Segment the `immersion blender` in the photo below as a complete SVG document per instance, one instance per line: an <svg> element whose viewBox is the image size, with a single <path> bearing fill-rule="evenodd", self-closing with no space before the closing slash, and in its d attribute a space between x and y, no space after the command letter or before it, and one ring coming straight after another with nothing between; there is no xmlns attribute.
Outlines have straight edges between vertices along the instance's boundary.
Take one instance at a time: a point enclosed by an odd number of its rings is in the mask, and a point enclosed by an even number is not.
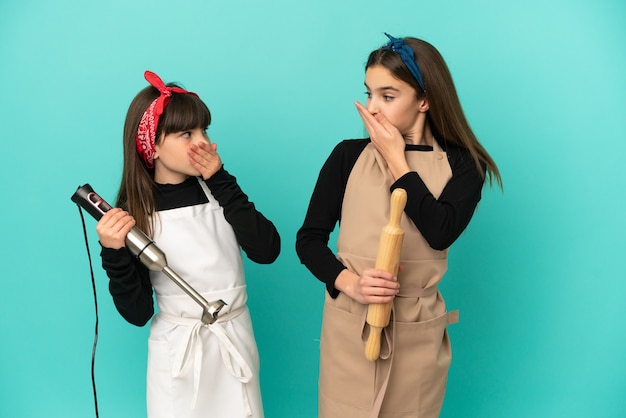
<svg viewBox="0 0 626 418"><path fill-rule="evenodd" d="M161 272L173 281L198 304L203 308L203 312L201 320L203 324L210 325L216 321L219 311L227 304L222 300L209 302L175 272L168 265L164 252L142 231L138 227L134 226L129 232L125 239L126 245L130 252L138 258L141 263L151 270ZM105 200L95 193L89 183L79 187L76 192L72 195L71 200L83 208L92 216L99 221L104 214L112 208Z"/></svg>

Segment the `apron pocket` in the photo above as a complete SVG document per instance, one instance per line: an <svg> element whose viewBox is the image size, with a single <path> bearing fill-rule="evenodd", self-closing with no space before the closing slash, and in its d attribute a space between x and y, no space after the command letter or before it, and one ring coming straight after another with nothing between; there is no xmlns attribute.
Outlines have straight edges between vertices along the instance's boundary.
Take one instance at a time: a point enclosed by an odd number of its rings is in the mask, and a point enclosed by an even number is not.
<svg viewBox="0 0 626 418"><path fill-rule="evenodd" d="M421 417L437 417L439 413L444 397L448 371L451 360L451 348L446 326L458 321L458 311L453 311L426 321L416 322L396 322L392 325L396 327L391 380L388 387L383 405L383 413L387 406L397 412L409 412L414 413Z"/></svg>
<svg viewBox="0 0 626 418"><path fill-rule="evenodd" d="M364 346L361 336L364 319L363 315L355 314L338 309L327 303L324 306L321 343L319 390L326 400L369 410L375 389L375 363L367 360L364 354Z"/></svg>

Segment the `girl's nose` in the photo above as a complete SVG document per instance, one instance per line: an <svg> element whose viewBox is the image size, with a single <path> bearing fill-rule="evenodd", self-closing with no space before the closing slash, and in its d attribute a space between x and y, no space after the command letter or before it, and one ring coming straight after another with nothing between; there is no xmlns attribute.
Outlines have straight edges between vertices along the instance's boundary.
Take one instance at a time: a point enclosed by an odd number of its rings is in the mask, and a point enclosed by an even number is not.
<svg viewBox="0 0 626 418"><path fill-rule="evenodd" d="M202 135L204 134L200 134L198 135L194 135L192 143L197 144L201 142L210 143L208 136Z"/></svg>
<svg viewBox="0 0 626 418"><path fill-rule="evenodd" d="M368 111L373 114L376 114L378 110L378 107L373 99L368 99L366 102L366 106L365 106Z"/></svg>

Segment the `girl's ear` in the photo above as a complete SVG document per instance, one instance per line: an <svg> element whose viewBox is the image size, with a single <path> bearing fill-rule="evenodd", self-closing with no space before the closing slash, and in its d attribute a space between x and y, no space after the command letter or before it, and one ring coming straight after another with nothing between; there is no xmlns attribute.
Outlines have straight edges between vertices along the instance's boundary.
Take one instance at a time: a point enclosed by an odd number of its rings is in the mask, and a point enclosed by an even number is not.
<svg viewBox="0 0 626 418"><path fill-rule="evenodd" d="M161 134L161 137L157 140L155 139L154 151L153 158L155 160L159 158L159 151L160 145L162 142L164 134Z"/></svg>
<svg viewBox="0 0 626 418"><path fill-rule="evenodd" d="M160 146L158 144L154 146L153 160L157 160L159 157L159 152Z"/></svg>
<svg viewBox="0 0 626 418"><path fill-rule="evenodd" d="M427 99L425 98L421 99L419 99L419 101L418 108L420 112L424 113L428 111L429 109L429 104Z"/></svg>

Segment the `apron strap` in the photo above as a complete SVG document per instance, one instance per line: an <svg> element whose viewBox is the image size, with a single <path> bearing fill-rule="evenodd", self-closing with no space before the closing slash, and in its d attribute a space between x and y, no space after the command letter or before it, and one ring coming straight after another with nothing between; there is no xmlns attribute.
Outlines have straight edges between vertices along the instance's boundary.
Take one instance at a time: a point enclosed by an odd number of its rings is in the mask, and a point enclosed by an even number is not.
<svg viewBox="0 0 626 418"><path fill-rule="evenodd" d="M205 182L201 177L196 177L196 178L202 189L205 195L209 201L209 205L214 208L219 206L219 204L215 198Z"/></svg>

